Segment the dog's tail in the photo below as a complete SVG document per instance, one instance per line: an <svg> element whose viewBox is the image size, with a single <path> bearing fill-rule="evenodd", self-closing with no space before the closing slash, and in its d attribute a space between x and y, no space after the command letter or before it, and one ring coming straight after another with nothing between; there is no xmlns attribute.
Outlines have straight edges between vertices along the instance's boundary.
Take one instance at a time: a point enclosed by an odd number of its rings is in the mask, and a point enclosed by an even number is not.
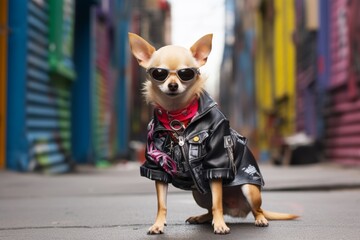
<svg viewBox="0 0 360 240"><path fill-rule="evenodd" d="M281 213L268 211L263 210L263 213L266 219L271 220L292 220L300 217L300 216L292 214L285 213Z"/></svg>

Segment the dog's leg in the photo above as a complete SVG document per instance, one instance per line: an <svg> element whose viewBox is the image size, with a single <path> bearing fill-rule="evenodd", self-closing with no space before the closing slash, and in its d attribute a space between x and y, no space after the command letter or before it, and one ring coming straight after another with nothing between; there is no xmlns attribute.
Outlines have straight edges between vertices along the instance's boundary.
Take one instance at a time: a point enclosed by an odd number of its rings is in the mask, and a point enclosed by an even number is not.
<svg viewBox="0 0 360 240"><path fill-rule="evenodd" d="M261 208L262 201L261 197L261 193L259 187L255 185L250 184L246 184L242 186L242 189L243 193L251 207L255 220L255 225L261 227L265 227L269 226L268 221L265 217L262 209Z"/></svg>
<svg viewBox="0 0 360 240"><path fill-rule="evenodd" d="M164 228L166 225L166 221L167 207L166 202L167 204L167 198L168 184L163 182L157 181L156 180L155 185L156 185L157 199L158 206L157 215L154 225L149 228L148 233L149 234L161 234L164 232Z"/></svg>
<svg viewBox="0 0 360 240"><path fill-rule="evenodd" d="M222 180L220 179L212 179L210 183L211 190L212 196L212 209L213 221L214 233L217 234L228 234L230 231L230 229L226 224L224 220L223 211L223 204L222 197L223 191Z"/></svg>

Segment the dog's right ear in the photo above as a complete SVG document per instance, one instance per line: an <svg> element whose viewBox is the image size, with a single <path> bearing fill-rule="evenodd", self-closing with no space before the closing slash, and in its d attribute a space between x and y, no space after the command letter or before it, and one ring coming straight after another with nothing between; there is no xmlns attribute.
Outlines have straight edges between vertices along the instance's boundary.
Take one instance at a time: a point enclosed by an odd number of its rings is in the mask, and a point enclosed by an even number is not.
<svg viewBox="0 0 360 240"><path fill-rule="evenodd" d="M155 48L145 40L136 34L128 32L130 47L133 54L137 60L140 66L147 68L149 67L149 61L152 55L155 51Z"/></svg>

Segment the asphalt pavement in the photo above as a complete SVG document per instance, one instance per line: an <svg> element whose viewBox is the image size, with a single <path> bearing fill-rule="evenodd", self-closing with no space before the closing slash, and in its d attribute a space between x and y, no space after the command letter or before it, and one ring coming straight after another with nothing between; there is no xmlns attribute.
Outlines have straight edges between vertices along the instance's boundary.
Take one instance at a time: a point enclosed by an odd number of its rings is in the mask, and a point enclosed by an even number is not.
<svg viewBox="0 0 360 240"><path fill-rule="evenodd" d="M38 240L47 239L278 239L360 239L360 167L347 167L331 164L321 164L292 167L278 167L267 165L259 165L266 183L263 193L263 208L268 210L294 213L301 215L300 219L292 221L271 221L268 228L259 228L254 226L251 214L245 219L225 218L232 232L225 236L213 235L211 225L189 225L184 223L188 216L205 213L195 203L190 192L183 191L170 187L168 199L168 224L163 235L150 236L145 233L153 222L156 212L156 197L153 182L139 176L139 164L132 162L103 169L97 169L90 166L80 166L76 173L54 176L34 174L15 173L7 171L0 172L0 239L34 239Z"/></svg>

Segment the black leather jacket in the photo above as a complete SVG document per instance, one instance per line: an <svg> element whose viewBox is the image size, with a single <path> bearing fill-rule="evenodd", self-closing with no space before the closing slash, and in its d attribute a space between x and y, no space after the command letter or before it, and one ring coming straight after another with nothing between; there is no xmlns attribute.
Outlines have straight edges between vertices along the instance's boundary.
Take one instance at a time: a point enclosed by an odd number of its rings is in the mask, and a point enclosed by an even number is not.
<svg viewBox="0 0 360 240"><path fill-rule="evenodd" d="M247 183L255 184L260 186L264 185L263 179L255 159L246 145L247 139L230 128L228 120L218 108L216 102L204 91L199 100L199 106L197 114L182 132L177 132L164 128L155 115L149 124L148 130L152 132L148 139L146 153L146 161L140 168L141 175L150 179L168 183L172 183L175 187L186 190L192 190L196 189L201 193L206 193L210 191L209 180L222 178L224 186L235 186ZM159 155L151 153L150 148L155 150Z"/></svg>

